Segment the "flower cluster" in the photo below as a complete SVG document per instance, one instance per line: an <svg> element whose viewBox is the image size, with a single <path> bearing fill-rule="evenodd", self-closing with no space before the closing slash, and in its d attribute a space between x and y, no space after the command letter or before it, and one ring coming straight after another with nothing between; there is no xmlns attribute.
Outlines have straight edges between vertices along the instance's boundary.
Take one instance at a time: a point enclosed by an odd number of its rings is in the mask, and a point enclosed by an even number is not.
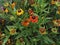
<svg viewBox="0 0 60 45"><path fill-rule="evenodd" d="M60 37L59 39L60 35L60 0L25 0L27 1L23 0L13 0L3 1L1 0L1 3L2 5L0 9L0 45L60 45ZM43 42L45 43L42 43Z"/></svg>

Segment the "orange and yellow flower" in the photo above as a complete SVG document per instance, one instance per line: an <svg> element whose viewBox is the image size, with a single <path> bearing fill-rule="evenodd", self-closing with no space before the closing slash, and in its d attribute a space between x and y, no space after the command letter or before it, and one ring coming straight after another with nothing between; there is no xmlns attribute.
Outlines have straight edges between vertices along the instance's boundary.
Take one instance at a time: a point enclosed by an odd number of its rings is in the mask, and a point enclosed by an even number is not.
<svg viewBox="0 0 60 45"><path fill-rule="evenodd" d="M51 0L51 4L56 4L57 0Z"/></svg>
<svg viewBox="0 0 60 45"><path fill-rule="evenodd" d="M6 7L4 10L5 13L8 13L9 11Z"/></svg>
<svg viewBox="0 0 60 45"><path fill-rule="evenodd" d="M22 22L23 27L24 26L28 26L30 22L30 21L31 20L27 19L23 21Z"/></svg>
<svg viewBox="0 0 60 45"><path fill-rule="evenodd" d="M39 30L40 34L44 35L45 34L47 33L45 28L43 27L42 26Z"/></svg>
<svg viewBox="0 0 60 45"><path fill-rule="evenodd" d="M60 14L60 10L59 11L58 9L57 14Z"/></svg>
<svg viewBox="0 0 60 45"><path fill-rule="evenodd" d="M20 9L18 10L17 11L17 16L19 16L23 14L25 12L21 9Z"/></svg>
<svg viewBox="0 0 60 45"><path fill-rule="evenodd" d="M30 21L33 23L37 23L38 21L38 16L30 16Z"/></svg>
<svg viewBox="0 0 60 45"><path fill-rule="evenodd" d="M60 6L60 1L57 1L56 4L56 6Z"/></svg>
<svg viewBox="0 0 60 45"><path fill-rule="evenodd" d="M13 10L16 4L16 2L12 2L11 6L12 8Z"/></svg>
<svg viewBox="0 0 60 45"><path fill-rule="evenodd" d="M54 26L60 26L60 19L56 20L53 20Z"/></svg>
<svg viewBox="0 0 60 45"><path fill-rule="evenodd" d="M58 6L57 14L60 14L60 6Z"/></svg>
<svg viewBox="0 0 60 45"><path fill-rule="evenodd" d="M29 14L29 15L33 15L34 13L32 9L30 9L28 10Z"/></svg>

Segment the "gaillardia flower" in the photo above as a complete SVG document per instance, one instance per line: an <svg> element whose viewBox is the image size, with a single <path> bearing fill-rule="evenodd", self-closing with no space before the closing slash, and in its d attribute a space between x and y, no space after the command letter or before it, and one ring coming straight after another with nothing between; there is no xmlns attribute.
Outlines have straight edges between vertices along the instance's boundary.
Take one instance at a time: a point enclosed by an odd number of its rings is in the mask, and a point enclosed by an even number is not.
<svg viewBox="0 0 60 45"><path fill-rule="evenodd" d="M10 34L12 35L16 34L16 29L12 29L14 28L10 29Z"/></svg>
<svg viewBox="0 0 60 45"><path fill-rule="evenodd" d="M57 33L57 28L53 28L50 30L54 33Z"/></svg>
<svg viewBox="0 0 60 45"><path fill-rule="evenodd" d="M56 4L57 0L51 0L51 4Z"/></svg>
<svg viewBox="0 0 60 45"><path fill-rule="evenodd" d="M53 20L54 25L56 26L60 26L60 19L56 20Z"/></svg>
<svg viewBox="0 0 60 45"><path fill-rule="evenodd" d="M11 6L13 10L16 4L15 1L14 3L13 1L11 5Z"/></svg>
<svg viewBox="0 0 60 45"><path fill-rule="evenodd" d="M34 13L32 9L29 9L29 11L28 9L29 15L33 15L33 13Z"/></svg>
<svg viewBox="0 0 60 45"><path fill-rule="evenodd" d="M60 1L57 1L56 4L56 6L60 6Z"/></svg>
<svg viewBox="0 0 60 45"><path fill-rule="evenodd" d="M45 35L43 34L47 34L46 29L43 27L42 26L39 30L40 34Z"/></svg>
<svg viewBox="0 0 60 45"><path fill-rule="evenodd" d="M4 25L5 24L5 20L0 18L0 24Z"/></svg>
<svg viewBox="0 0 60 45"><path fill-rule="evenodd" d="M7 3L4 3L4 6L7 7L9 6L9 3L5 2Z"/></svg>
<svg viewBox="0 0 60 45"><path fill-rule="evenodd" d="M57 14L60 14L60 10L57 10Z"/></svg>
<svg viewBox="0 0 60 45"><path fill-rule="evenodd" d="M5 8L4 11L6 13L8 13L9 12L7 8Z"/></svg>
<svg viewBox="0 0 60 45"><path fill-rule="evenodd" d="M60 6L58 6L57 14L60 14Z"/></svg>
<svg viewBox="0 0 60 45"><path fill-rule="evenodd" d="M19 16L23 14L25 12L21 9L20 9L18 10L17 11L17 16Z"/></svg>
<svg viewBox="0 0 60 45"><path fill-rule="evenodd" d="M28 26L30 22L30 21L31 20L27 19L23 21L22 22L23 27L24 26Z"/></svg>
<svg viewBox="0 0 60 45"><path fill-rule="evenodd" d="M7 7L9 6L9 3L5 2L7 3L4 3L4 6Z"/></svg>
<svg viewBox="0 0 60 45"><path fill-rule="evenodd" d="M37 23L38 21L38 16L30 16L30 21L33 23Z"/></svg>

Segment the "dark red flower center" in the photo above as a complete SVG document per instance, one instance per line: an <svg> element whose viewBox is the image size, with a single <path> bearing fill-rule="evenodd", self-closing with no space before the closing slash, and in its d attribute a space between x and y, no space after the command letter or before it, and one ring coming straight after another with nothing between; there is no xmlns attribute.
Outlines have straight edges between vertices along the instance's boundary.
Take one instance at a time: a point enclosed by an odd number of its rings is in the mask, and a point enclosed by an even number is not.
<svg viewBox="0 0 60 45"><path fill-rule="evenodd" d="M3 8L4 12L6 9L7 8Z"/></svg>
<svg viewBox="0 0 60 45"><path fill-rule="evenodd" d="M32 19L35 19L36 17L37 16L32 16Z"/></svg>
<svg viewBox="0 0 60 45"><path fill-rule="evenodd" d="M21 12L21 10L18 10L18 12Z"/></svg>

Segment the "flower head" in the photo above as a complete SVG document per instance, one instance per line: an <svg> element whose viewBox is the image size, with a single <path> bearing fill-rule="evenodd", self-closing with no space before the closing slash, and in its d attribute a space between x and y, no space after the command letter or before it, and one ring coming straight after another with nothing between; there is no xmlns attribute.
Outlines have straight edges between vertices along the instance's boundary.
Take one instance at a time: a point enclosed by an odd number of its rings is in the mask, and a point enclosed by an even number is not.
<svg viewBox="0 0 60 45"><path fill-rule="evenodd" d="M57 1L56 4L56 6L60 6L60 1Z"/></svg>
<svg viewBox="0 0 60 45"><path fill-rule="evenodd" d="M25 12L21 9L20 9L18 10L17 11L17 16L19 16L23 14Z"/></svg>
<svg viewBox="0 0 60 45"><path fill-rule="evenodd" d="M13 10L16 4L15 1L14 3L13 1L11 5L11 6Z"/></svg>
<svg viewBox="0 0 60 45"><path fill-rule="evenodd" d="M57 14L60 14L60 6L58 6Z"/></svg>
<svg viewBox="0 0 60 45"><path fill-rule="evenodd" d="M51 0L51 4L56 4L57 0Z"/></svg>
<svg viewBox="0 0 60 45"><path fill-rule="evenodd" d="M33 15L33 13L34 13L32 9L29 9L29 11L28 9L29 15Z"/></svg>
<svg viewBox="0 0 60 45"><path fill-rule="evenodd" d="M5 20L4 19L0 19L0 22L3 26L5 24Z"/></svg>
<svg viewBox="0 0 60 45"><path fill-rule="evenodd" d="M54 25L56 26L60 26L60 19L56 20L53 20Z"/></svg>
<svg viewBox="0 0 60 45"><path fill-rule="evenodd" d="M16 29L10 29L10 34L12 35L16 34Z"/></svg>
<svg viewBox="0 0 60 45"><path fill-rule="evenodd" d="M5 8L6 7L9 6L9 3L5 2L7 3L4 3Z"/></svg>
<svg viewBox="0 0 60 45"><path fill-rule="evenodd" d="M6 13L8 13L9 12L7 8L5 8L4 11Z"/></svg>
<svg viewBox="0 0 60 45"><path fill-rule="evenodd" d="M54 33L57 33L57 28L53 28L50 30Z"/></svg>
<svg viewBox="0 0 60 45"><path fill-rule="evenodd" d="M30 22L30 21L31 20L27 19L23 21L22 22L23 27L24 26L28 26Z"/></svg>
<svg viewBox="0 0 60 45"><path fill-rule="evenodd" d="M57 10L57 14L59 14L60 16L60 10Z"/></svg>
<svg viewBox="0 0 60 45"><path fill-rule="evenodd" d="M30 21L33 23L37 23L38 21L38 16L30 16Z"/></svg>
<svg viewBox="0 0 60 45"><path fill-rule="evenodd" d="M39 30L40 34L46 34L46 29L43 27L42 26Z"/></svg>

